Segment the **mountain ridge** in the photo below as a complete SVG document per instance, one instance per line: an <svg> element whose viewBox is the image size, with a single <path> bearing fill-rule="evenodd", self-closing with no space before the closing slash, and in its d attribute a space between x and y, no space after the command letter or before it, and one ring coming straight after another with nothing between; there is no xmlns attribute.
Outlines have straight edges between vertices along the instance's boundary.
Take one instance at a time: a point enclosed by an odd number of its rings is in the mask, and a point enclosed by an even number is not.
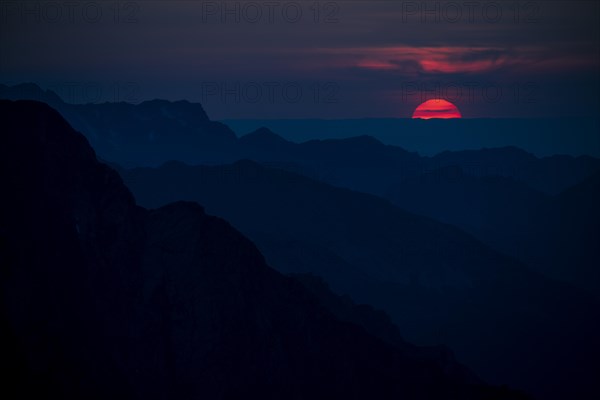
<svg viewBox="0 0 600 400"><path fill-rule="evenodd" d="M357 302L372 305L387 312L409 341L419 344L448 343L457 356L488 381L513 379L508 383L539 391L540 397L557 398L567 395L559 382L574 379L580 387L587 385L580 381L591 370L589 355L599 351L592 337L582 337L595 330L597 307L592 298L568 285L547 278L509 257L492 250L472 236L451 225L409 213L376 196L341 188L281 169L271 168L251 160L222 166L186 166L181 164L176 168L138 168L119 171L139 202L150 208L179 199L200 201L209 212L227 219L238 229L253 240L273 267L284 273L314 274L322 277L336 294L349 296ZM555 366L555 356L565 360L574 357L578 359ZM560 378L547 379L561 368L565 368Z"/></svg>
<svg viewBox="0 0 600 400"><path fill-rule="evenodd" d="M86 139L68 126L67 122L46 104L28 101L0 101L0 116L8 128L0 138L0 165L7 191L0 212L0 258L3 262L0 286L0 324L8 341L3 341L0 367L8 383L4 390L15 389L25 396L59 396L63 398L216 398L330 398L337 395L356 399L371 395L381 398L439 398L523 398L518 393L450 378L432 358L420 359L369 335L357 325L336 320L299 283L270 269L256 246L222 219L207 215L203 207L194 202L179 202L149 211L138 206L116 172L98 161Z"/></svg>
<svg viewBox="0 0 600 400"><path fill-rule="evenodd" d="M194 103L160 101L179 111L164 115L146 104L134 105L128 103L70 104L47 100L48 95L38 87L26 85L28 90L0 85L0 97L15 99L24 97L45 100L59 110L74 127L86 135L101 158L129 168L139 166L158 166L167 161L175 159L191 164L224 164L245 158L290 169L335 185L383 196L403 179L418 176L424 172L450 165L457 165L476 175L500 175L516 179L548 194L555 194L581 181L600 169L600 158L560 156L553 157L537 157L509 146L496 150L492 149L443 152L433 156L421 156L397 146L385 145L373 136L374 132L368 130L357 132L348 139L334 139L310 140L299 143L282 140L282 135L270 134L271 140L261 141L240 138L226 125L209 119L200 104ZM194 107L201 111L190 114L187 110ZM365 139L365 133L370 133L371 139ZM460 132L453 132L447 139Z"/></svg>

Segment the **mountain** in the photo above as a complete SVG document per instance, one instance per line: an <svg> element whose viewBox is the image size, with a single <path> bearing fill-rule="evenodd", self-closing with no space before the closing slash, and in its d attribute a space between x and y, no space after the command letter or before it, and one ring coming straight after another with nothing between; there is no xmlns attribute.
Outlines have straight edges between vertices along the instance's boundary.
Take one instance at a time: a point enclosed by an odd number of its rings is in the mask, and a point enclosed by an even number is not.
<svg viewBox="0 0 600 400"><path fill-rule="evenodd" d="M13 100L29 99L46 103L54 107L64 105L66 104L56 93L50 90L44 90L34 83L22 83L14 86L0 85L0 98L4 99Z"/></svg>
<svg viewBox="0 0 600 400"><path fill-rule="evenodd" d="M432 170L449 166L459 166L470 175L479 176L500 176L507 177L526 184L539 191L549 194L556 194L600 171L600 164L597 158L586 156L575 157L563 155L556 155L539 158L530 153L510 145L509 147L476 150L456 151L452 152L446 151L431 158Z"/></svg>
<svg viewBox="0 0 600 400"><path fill-rule="evenodd" d="M446 151L432 157L423 157L395 146L386 145L371 136L362 136L340 139L312 140L298 144L287 141L265 128L259 128L260 134L253 132L239 139L242 146L239 156L264 163L285 166L285 162L303 166L312 173L307 175L335 185L378 195L384 195L406 179L418 178L423 174L430 174L438 170L448 168L461 168L467 175L481 177L493 177L498 176L511 179L528 186L534 190L548 194L556 194L600 171L600 160L589 156L576 157L561 155L539 158L530 153L514 147L509 147L463 151ZM268 136L270 140L259 139ZM298 168L292 172L302 172Z"/></svg>
<svg viewBox="0 0 600 400"><path fill-rule="evenodd" d="M358 305L348 296L335 295L324 280L316 275L308 274L292 274L293 278L300 282L306 288L339 320L353 323L362 327L370 334L401 349L417 358L428 360L435 360L443 365L445 373L463 380L478 382L478 378L470 371L456 362L455 358L451 351L444 346L415 347L406 343L399 330L393 323L388 315L383 311L364 304Z"/></svg>
<svg viewBox="0 0 600 400"><path fill-rule="evenodd" d="M533 217L541 208L545 208L551 197L511 178L500 176L478 176L469 174L459 166L449 166L425 173L402 181L387 193L386 198L405 210L433 218L439 221L457 226L473 235L495 249L514 256L530 265L531 255L527 257L527 250L531 247L534 236L530 230L540 221Z"/></svg>
<svg viewBox="0 0 600 400"><path fill-rule="evenodd" d="M598 173L558 195L549 196L513 179L499 176L479 176L469 175L459 167L446 167L403 181L385 196L395 204L409 211L455 225L474 235L493 248L517 258L527 265L547 276L572 284L596 297L600 290L600 277L595 266L600 262L597 244L600 236L598 229L600 221L596 205L600 199Z"/></svg>
<svg viewBox="0 0 600 400"><path fill-rule="evenodd" d="M264 141L254 132L240 138L239 154L238 158L255 160L267 165L273 165L336 185L375 194L382 193L403 174L411 174L421 169L425 161L415 153L410 153L398 147L387 146L370 136L360 136L342 139L314 140L302 143L294 143L285 141L270 130L269 137L277 136L277 140ZM263 137L266 129L262 127ZM287 168L290 164L296 168Z"/></svg>
<svg viewBox="0 0 600 400"><path fill-rule="evenodd" d="M443 151L462 151L466 149L475 150L483 148L500 148L508 146L516 146L541 157L550 156L554 154L567 154L575 156L588 154L596 158L600 157L600 138L597 133L600 129L600 117L507 118L469 118L442 120L434 119L426 120L406 118L362 118L358 115L351 119L229 119L220 121L226 124L239 135L254 131L260 127L267 127L293 142L303 142L318 139L338 139L368 134L387 144L400 147L431 157Z"/></svg>
<svg viewBox="0 0 600 400"><path fill-rule="evenodd" d="M530 213L540 204L548 200L549 196L513 179L500 176L481 176L469 175L459 166L451 166L424 173L422 175L404 180L385 196L404 209L415 213L430 216L440 221L458 226L474 234L479 238L489 238L485 242L494 241L493 234L506 233L498 227L507 222L525 221Z"/></svg>
<svg viewBox="0 0 600 400"><path fill-rule="evenodd" d="M158 164L171 159L191 161L200 159L206 162L216 161L220 162L229 157L229 148L235 145L237 139L234 133L226 126L218 122L210 121L201 104L182 101L151 100L136 104L122 102L116 103L104 103L72 104L63 102L57 95L50 91L44 91L35 84L24 84L11 87L0 84L0 98L12 100L26 99L46 102L61 113L76 130L83 132L101 158L122 164L135 166L139 165Z"/></svg>
<svg viewBox="0 0 600 400"><path fill-rule="evenodd" d="M288 141L264 126L238 139L234 132L224 124L209 119L201 105L184 101L172 102L161 100L148 101L135 105L126 103L78 104L66 104L55 94L32 84L10 86L0 85L0 98L42 100L56 108L74 128L84 133L101 159L127 167L156 166L172 160L193 164L222 164L244 159L249 159L295 172L335 185L382 196L405 179L444 167L459 166L470 173L482 176L500 175L526 184L539 191L552 195L580 182L600 170L600 160L592 157L553 156L540 158L514 147L446 152L430 157L424 157L397 146L386 145L374 137L380 132L376 129L357 130L354 126L364 126L358 121L343 123L345 138L311 140L301 143ZM419 132L426 128L444 132L445 138L439 141L455 148L456 137L479 136L491 129L506 134L522 126L522 121L466 120L462 121L426 121L413 121L398 131L401 136L410 136L413 128ZM549 128L553 132L542 132L544 138L553 137L560 133L563 125L541 120L541 128L530 121L525 124L528 135ZM313 126L298 123L297 126ZM332 130L337 126L334 120Z"/></svg>
<svg viewBox="0 0 600 400"><path fill-rule="evenodd" d="M600 262L600 250L598 246L600 242L600 213L597 205L600 200L600 172L584 181L551 198L548 203L540 205L532 215L530 228L532 248L530 253L532 259L542 265L546 265L548 274L578 286L596 296L600 301L600 272L597 266Z"/></svg>
<svg viewBox="0 0 600 400"><path fill-rule="evenodd" d="M55 111L43 103L0 101L0 116L5 129L0 137L0 168L5 189L0 214L0 254L2 278L0 282L0 324L3 333L1 366L5 392L20 393L21 397L162 399L167 398L299 398L408 398L503 399L523 397L505 389L485 386L469 377L444 372L445 366L406 343L396 346L372 336L355 324L338 320L297 282L270 269L254 245L226 222L207 214L198 203L178 202L151 211L138 207L116 172L98 161L88 142Z"/></svg>
<svg viewBox="0 0 600 400"><path fill-rule="evenodd" d="M288 148L293 147L293 143L281 137L265 127L261 127L248 134L241 137L240 142L246 145L250 148L253 148L259 150L264 147L269 146L280 146L283 148Z"/></svg>
<svg viewBox="0 0 600 400"><path fill-rule="evenodd" d="M427 345L445 343L456 352L457 359L468 365L485 380L496 383L505 383L533 392L543 399L564 398L577 389L577 398L595 398L595 377L598 371L595 361L600 354L597 339L599 317L597 302L569 286L548 279L517 262L490 249L470 235L452 226L406 212L381 198L332 186L282 169L270 168L248 160L222 166L190 166L172 161L159 168L120 169L120 174L140 204L152 208L177 200L198 201L211 213L227 219L255 243L273 267L286 274L314 274L322 277L337 294L349 296L358 303L369 304L385 311L409 341Z"/></svg>

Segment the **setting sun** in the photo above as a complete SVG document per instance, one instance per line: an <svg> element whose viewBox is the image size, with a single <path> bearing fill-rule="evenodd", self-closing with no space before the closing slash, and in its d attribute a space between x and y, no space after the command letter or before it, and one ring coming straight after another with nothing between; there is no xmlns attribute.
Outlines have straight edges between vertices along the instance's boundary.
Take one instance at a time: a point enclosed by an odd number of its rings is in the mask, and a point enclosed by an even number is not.
<svg viewBox="0 0 600 400"><path fill-rule="evenodd" d="M415 110L412 116L413 119L419 118L420 119L427 119L438 118L442 119L459 118L463 118L457 107L449 101L442 99L430 99L419 105Z"/></svg>

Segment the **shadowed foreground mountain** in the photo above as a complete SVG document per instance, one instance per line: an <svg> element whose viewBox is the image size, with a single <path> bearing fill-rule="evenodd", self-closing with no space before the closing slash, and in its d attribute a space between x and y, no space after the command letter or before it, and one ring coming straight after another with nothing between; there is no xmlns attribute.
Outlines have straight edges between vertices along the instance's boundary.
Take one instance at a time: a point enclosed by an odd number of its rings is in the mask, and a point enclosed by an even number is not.
<svg viewBox="0 0 600 400"><path fill-rule="evenodd" d="M348 399L383 398L432 399L496 399L521 398L505 390L479 385L470 375L445 374L441 364L408 344L391 345L372 336L355 324L334 319L301 284L270 269L254 245L220 218L208 216L197 203L180 202L150 211L137 206L115 171L97 161L94 153L83 136L74 131L57 112L42 103L0 101L0 117L5 128L0 138L0 161L5 194L0 212L1 310L3 392L18 393L24 398L123 398L158 399L175 398Z"/></svg>
<svg viewBox="0 0 600 400"><path fill-rule="evenodd" d="M562 399L573 396L579 399L594 399L597 394L599 314L596 301L569 286L553 281L494 251L455 227L411 214L378 197L336 187L279 169L268 168L251 161L241 161L231 165L219 166L188 166L174 161L159 168L139 168L119 171L141 205L155 208L175 200L199 201L211 213L225 218L257 244L271 266L285 273L311 273L323 277L336 293L348 295L358 302L373 305L388 312L408 341L424 344L447 343L456 353L458 358L486 380L526 389L546 399Z"/></svg>

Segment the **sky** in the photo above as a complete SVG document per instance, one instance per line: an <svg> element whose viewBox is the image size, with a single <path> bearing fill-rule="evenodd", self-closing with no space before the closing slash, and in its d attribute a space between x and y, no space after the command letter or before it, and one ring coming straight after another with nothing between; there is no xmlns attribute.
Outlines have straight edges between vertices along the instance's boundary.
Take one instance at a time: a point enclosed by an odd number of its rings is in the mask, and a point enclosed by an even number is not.
<svg viewBox="0 0 600 400"><path fill-rule="evenodd" d="M386 117L409 118L420 103L432 98L443 98L455 104L464 118L517 117L596 116L600 107L600 6L594 1L314 1L113 1L0 1L0 84L34 82L46 89L53 89L67 102L140 101L156 98L201 102L212 119L259 118L363 118Z"/></svg>

